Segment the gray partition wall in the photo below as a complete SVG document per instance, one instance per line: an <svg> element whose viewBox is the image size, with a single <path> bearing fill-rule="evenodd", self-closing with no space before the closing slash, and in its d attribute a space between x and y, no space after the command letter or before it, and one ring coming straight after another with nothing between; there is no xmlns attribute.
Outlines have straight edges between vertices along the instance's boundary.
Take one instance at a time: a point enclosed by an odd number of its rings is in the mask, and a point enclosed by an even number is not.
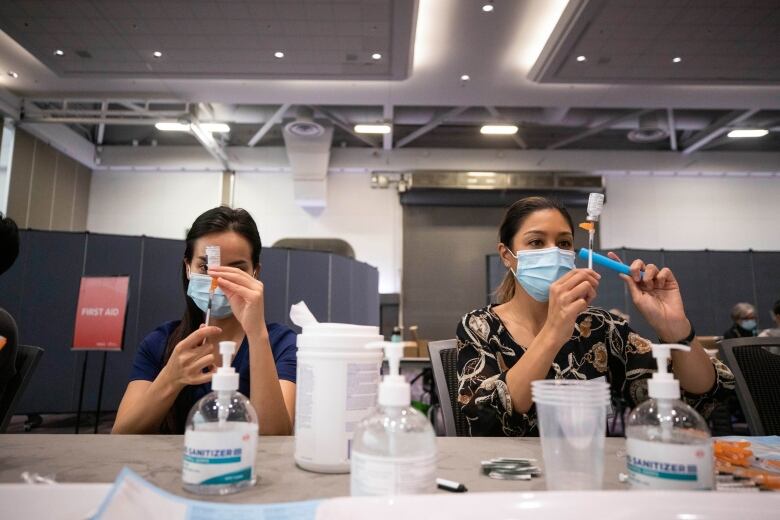
<svg viewBox="0 0 780 520"><path fill-rule="evenodd" d="M616 249L616 253L627 263L637 258L672 270L680 285L687 314L699 335L721 335L731 324L729 315L731 307L736 303L742 301L753 303L757 308L759 328L769 328L772 324L769 313L774 302L780 299L780 252L730 251L679 251L655 250ZM598 296L594 305L607 309L616 308L631 315L631 327L642 335L652 340L657 341L656 334L634 306L622 280L613 272L597 266L597 270L602 274ZM506 271L501 264L497 255L489 255L487 259L487 273L488 301L492 301L490 292L497 286ZM577 265L584 265L579 259Z"/></svg>
<svg viewBox="0 0 780 520"><path fill-rule="evenodd" d="M76 411L78 395L85 353L71 350L77 300L81 276L130 275L129 301L122 352L108 352L102 409L115 410L124 392L138 345L145 336L166 321L180 319L185 306L185 290L181 281L184 241L142 237L43 231L21 231L20 256L12 268L0 278L0 305L15 317L19 326L19 343L43 347L45 353L18 408L18 413L59 413ZM304 299L319 320L371 325L379 325L378 272L375 268L361 262L327 253L267 248L262 250L260 278L265 288L266 321L289 324L289 305ZM84 410L95 410L103 353L89 353L85 382Z"/></svg>

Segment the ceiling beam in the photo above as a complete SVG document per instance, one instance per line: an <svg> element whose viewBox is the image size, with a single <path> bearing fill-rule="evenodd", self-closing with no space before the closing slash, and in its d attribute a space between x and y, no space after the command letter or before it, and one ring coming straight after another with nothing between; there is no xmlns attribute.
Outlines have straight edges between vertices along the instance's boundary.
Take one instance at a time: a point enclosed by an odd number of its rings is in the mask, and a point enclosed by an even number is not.
<svg viewBox="0 0 780 520"><path fill-rule="evenodd" d="M344 148L335 147L331 151L329 166L330 172L366 173L387 171L392 172L406 172L412 170L490 171L585 171L600 174L616 174L660 172L675 173L681 176L711 176L780 173L780 152L760 151L753 152L715 151L689 156L667 150L645 151L558 150L402 148L389 151L379 151L365 147L356 146ZM103 146L101 168L118 170L181 171L222 171L201 146ZM290 172L289 159L284 146L242 147L227 147L236 171Z"/></svg>
<svg viewBox="0 0 780 520"><path fill-rule="evenodd" d="M332 123L356 138L374 148L379 148L379 145L375 141L355 132L351 125L340 117L326 109L318 106L310 106L311 110L317 111L332 122Z"/></svg>
<svg viewBox="0 0 780 520"><path fill-rule="evenodd" d="M191 122L190 127L192 133L198 141L206 150L209 154L221 164L224 170L233 170L224 147L214 139L212 133L203 129L199 121L195 120Z"/></svg>
<svg viewBox="0 0 780 520"><path fill-rule="evenodd" d="M251 147L255 146L276 124L281 122L284 115L291 106L291 104L287 103L281 105L274 113L251 138L248 142L248 146Z"/></svg>
<svg viewBox="0 0 780 520"><path fill-rule="evenodd" d="M30 123L23 120L19 125L20 128L40 139L71 158L90 168L95 168L96 147L91 141L85 138L68 126L59 124L42 124Z"/></svg>
<svg viewBox="0 0 780 520"><path fill-rule="evenodd" d="M560 148L581 140L598 134L625 120L629 119L638 118L650 112L652 112L656 109L645 109L643 110L635 111L611 118L597 125L575 135L558 141L547 146L546 148L552 150Z"/></svg>
<svg viewBox="0 0 780 520"><path fill-rule="evenodd" d="M501 122L507 122L507 121L494 106L486 106L485 109L495 118ZM522 137L516 134L512 134L511 137L516 144L522 149L528 149L528 145Z"/></svg>
<svg viewBox="0 0 780 520"><path fill-rule="evenodd" d="M383 107L383 116L384 122L390 125L390 132L383 135L383 150L391 150L393 146L393 139L394 117L394 106L391 104L385 104Z"/></svg>
<svg viewBox="0 0 780 520"><path fill-rule="evenodd" d="M456 117L471 107L465 106L463 107L456 107L449 110L436 116L424 125L398 141L395 146L396 149L401 148L406 145L425 134L428 133L449 119Z"/></svg>
<svg viewBox="0 0 780 520"><path fill-rule="evenodd" d="M100 123L98 127L96 142L97 145L102 145L104 139L105 127L105 123ZM106 110L108 105L108 104L105 100L101 104L101 110L104 114Z"/></svg>
<svg viewBox="0 0 780 520"><path fill-rule="evenodd" d="M676 127L674 115L672 108L667 108L667 123L669 135L670 147L671 151L678 151L678 146L676 132Z"/></svg>
<svg viewBox="0 0 780 520"><path fill-rule="evenodd" d="M684 144L685 148L681 151L685 156L701 148L730 130L732 126L738 124L757 113L760 109L752 109L744 111L732 111L719 118L710 125L696 133L688 140Z"/></svg>

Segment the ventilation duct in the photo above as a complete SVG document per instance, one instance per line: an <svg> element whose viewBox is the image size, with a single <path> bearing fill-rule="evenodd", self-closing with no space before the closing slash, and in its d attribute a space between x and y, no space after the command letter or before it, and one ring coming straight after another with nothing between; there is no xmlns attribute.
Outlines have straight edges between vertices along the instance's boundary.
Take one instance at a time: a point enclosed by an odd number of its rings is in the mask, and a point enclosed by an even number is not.
<svg viewBox="0 0 780 520"><path fill-rule="evenodd" d="M540 195L557 199L566 205L578 207L587 205L588 193L604 191L602 176L576 172L515 172L467 171L425 171L406 174L406 191L400 194L402 204L412 205L465 206L506 206L520 198L533 195Z"/></svg>
<svg viewBox="0 0 780 520"><path fill-rule="evenodd" d="M656 111L641 115L639 118L639 127L628 132L627 136L630 141L637 143L651 143L660 141L669 138L669 133L666 122L663 119L660 112Z"/></svg>
<svg viewBox="0 0 780 520"><path fill-rule="evenodd" d="M327 203L327 174L333 131L332 126L326 126L313 120L311 110L300 106L296 120L286 125L283 129L283 136L294 182L294 195L296 203L300 206L306 208L324 208Z"/></svg>

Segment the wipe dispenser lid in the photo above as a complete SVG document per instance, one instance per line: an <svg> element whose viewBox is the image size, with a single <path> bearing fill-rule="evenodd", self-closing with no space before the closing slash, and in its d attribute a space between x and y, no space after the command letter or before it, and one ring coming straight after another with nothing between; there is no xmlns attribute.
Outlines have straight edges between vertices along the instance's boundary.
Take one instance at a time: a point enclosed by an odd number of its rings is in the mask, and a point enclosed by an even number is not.
<svg viewBox="0 0 780 520"><path fill-rule="evenodd" d="M681 395L679 381L675 379L673 374L668 372L668 362L671 356L671 350L690 351L690 347L684 345L672 344L652 344L652 355L656 359L658 370L648 382L648 393L650 398L659 399L679 399Z"/></svg>
<svg viewBox="0 0 780 520"><path fill-rule="evenodd" d="M233 356L236 350L236 343L232 341L223 341L219 343L219 351L222 358L222 364L212 378L212 390L217 391L237 391L239 384L239 377L235 370L231 365Z"/></svg>
<svg viewBox="0 0 780 520"><path fill-rule="evenodd" d="M367 348L384 348L385 354L389 367L388 374L384 376L382 381L379 385L378 392L378 405L383 406L408 407L411 403L411 394L410 385L400 373L400 361L403 354L403 344L400 342L374 342L367 345Z"/></svg>

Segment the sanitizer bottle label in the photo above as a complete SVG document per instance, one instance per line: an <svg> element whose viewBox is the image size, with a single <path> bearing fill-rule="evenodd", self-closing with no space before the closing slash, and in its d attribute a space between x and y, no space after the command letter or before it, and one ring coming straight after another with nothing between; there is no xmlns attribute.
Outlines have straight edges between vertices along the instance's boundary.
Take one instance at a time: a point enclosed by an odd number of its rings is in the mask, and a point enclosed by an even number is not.
<svg viewBox="0 0 780 520"><path fill-rule="evenodd" d="M673 444L633 439L627 439L627 465L631 486L638 489L662 489L699 490L714 489L713 457L711 444Z"/></svg>
<svg viewBox="0 0 780 520"><path fill-rule="evenodd" d="M352 496L368 496L435 493L436 489L436 458L435 454L412 457L392 458L369 455L352 452L351 491Z"/></svg>
<svg viewBox="0 0 780 520"><path fill-rule="evenodd" d="M185 484L210 485L224 485L253 480L258 428L257 424L241 423L233 423L228 429L216 430L216 424L209 424L203 429L186 431L182 478Z"/></svg>

